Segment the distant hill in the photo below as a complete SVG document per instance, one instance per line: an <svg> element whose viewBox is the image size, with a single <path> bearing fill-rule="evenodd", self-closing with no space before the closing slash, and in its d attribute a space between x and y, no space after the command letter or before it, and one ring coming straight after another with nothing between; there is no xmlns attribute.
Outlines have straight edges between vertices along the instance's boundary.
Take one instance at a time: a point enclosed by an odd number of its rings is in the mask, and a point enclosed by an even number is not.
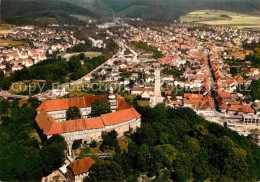
<svg viewBox="0 0 260 182"><path fill-rule="evenodd" d="M109 12L111 17L113 11L117 16L128 17L138 17L146 19L155 20L168 20L177 19L181 16L191 11L203 9L213 9L226 10L235 12L255 14L259 14L260 10L260 0L72 0L62 0L81 6L94 10L98 13L104 14L105 11L108 15Z"/></svg>
<svg viewBox="0 0 260 182"><path fill-rule="evenodd" d="M2 0L2 21L18 25L29 24L40 24L44 25L44 23L57 23L62 24L69 23L78 24L81 22L74 17L70 16L70 14L78 14L87 16L92 17L97 17L97 14L92 12L85 8L77 6L73 4L57 0Z"/></svg>

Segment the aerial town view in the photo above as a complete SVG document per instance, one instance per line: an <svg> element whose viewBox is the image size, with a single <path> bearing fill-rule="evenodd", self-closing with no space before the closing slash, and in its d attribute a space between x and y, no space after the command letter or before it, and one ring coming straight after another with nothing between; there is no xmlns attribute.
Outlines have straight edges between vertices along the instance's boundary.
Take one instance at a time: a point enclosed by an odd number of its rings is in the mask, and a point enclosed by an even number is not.
<svg viewBox="0 0 260 182"><path fill-rule="evenodd" d="M79 182L112 182L116 181L159 182L169 181L176 182L256 182L260 180L260 0L72 0L0 0L0 181Z"/></svg>

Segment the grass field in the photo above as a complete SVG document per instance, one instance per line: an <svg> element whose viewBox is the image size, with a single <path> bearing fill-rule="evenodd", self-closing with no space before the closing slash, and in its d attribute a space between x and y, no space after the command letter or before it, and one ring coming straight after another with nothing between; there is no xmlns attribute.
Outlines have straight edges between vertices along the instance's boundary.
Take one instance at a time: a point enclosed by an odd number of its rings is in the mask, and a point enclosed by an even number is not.
<svg viewBox="0 0 260 182"><path fill-rule="evenodd" d="M181 22L192 23L198 23L210 25L226 26L235 27L242 29L247 29L260 30L260 16L253 16L245 14L235 13L227 11L217 10L200 10L192 12L191 12L184 16L180 16Z"/></svg>
<svg viewBox="0 0 260 182"><path fill-rule="evenodd" d="M38 17L40 18L36 18L34 21L38 23L42 23L53 24L57 24L58 22L56 18L52 17Z"/></svg>
<svg viewBox="0 0 260 182"><path fill-rule="evenodd" d="M149 101L143 100L139 100L138 99L137 104L142 107L145 107L149 106Z"/></svg>
<svg viewBox="0 0 260 182"><path fill-rule="evenodd" d="M92 52L88 51L90 52L84 52L70 53L63 52L58 54L57 56L60 56L68 61L72 56L79 55L80 53L84 53L86 57L87 57L91 58L96 57L102 54L101 52Z"/></svg>
<svg viewBox="0 0 260 182"><path fill-rule="evenodd" d="M70 16L77 18L79 20L86 22L93 21L91 22L95 22L97 21L91 18L92 17L77 14L71 14Z"/></svg>

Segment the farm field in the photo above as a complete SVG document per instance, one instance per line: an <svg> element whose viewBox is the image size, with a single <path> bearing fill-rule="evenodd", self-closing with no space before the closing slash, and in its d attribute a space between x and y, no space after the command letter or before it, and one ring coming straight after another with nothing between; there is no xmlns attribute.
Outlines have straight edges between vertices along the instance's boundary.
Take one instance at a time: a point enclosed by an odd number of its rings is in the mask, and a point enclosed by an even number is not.
<svg viewBox="0 0 260 182"><path fill-rule="evenodd" d="M21 48L25 47L27 45L25 44L29 44L25 41L20 41L19 39L19 41L8 39L0 39L0 46L6 47L11 46L13 46L20 49Z"/></svg>
<svg viewBox="0 0 260 182"><path fill-rule="evenodd" d="M192 23L197 23L210 25L225 26L235 27L241 29L246 29L259 30L260 32L260 16L253 16L245 14L235 13L227 11L217 10L197 10L199 11L194 11L187 14L188 15L182 16L180 18L181 22Z"/></svg>
<svg viewBox="0 0 260 182"><path fill-rule="evenodd" d="M0 35L3 34L13 33L12 32L11 25L9 24L0 24Z"/></svg>

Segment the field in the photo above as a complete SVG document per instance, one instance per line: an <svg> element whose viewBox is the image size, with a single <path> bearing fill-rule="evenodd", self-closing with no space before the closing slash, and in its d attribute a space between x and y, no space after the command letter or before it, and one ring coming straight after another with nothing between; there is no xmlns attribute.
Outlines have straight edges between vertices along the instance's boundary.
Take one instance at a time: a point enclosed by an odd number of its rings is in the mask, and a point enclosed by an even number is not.
<svg viewBox="0 0 260 182"><path fill-rule="evenodd" d="M11 25L9 24L0 24L0 35L3 34L13 33L12 32Z"/></svg>
<svg viewBox="0 0 260 182"><path fill-rule="evenodd" d="M0 39L0 46L6 47L11 46L13 46L17 48L22 48L26 46L26 44L29 44L25 41L19 41L8 39Z"/></svg>
<svg viewBox="0 0 260 182"><path fill-rule="evenodd" d="M217 10L200 10L192 12L191 12L184 16L180 16L181 22L192 23L197 23L210 25L225 26L236 27L240 29L246 29L259 30L260 32L260 16L253 16L245 14L235 13L227 11Z"/></svg>
<svg viewBox="0 0 260 182"><path fill-rule="evenodd" d="M90 52L84 52L70 53L63 52L57 55L58 56L60 56L68 61L72 56L79 55L80 53L84 53L86 57L87 57L91 58L96 57L102 54L101 52L94 52L88 51Z"/></svg>
<svg viewBox="0 0 260 182"><path fill-rule="evenodd" d="M81 21L87 22L92 21L92 22L96 22L97 21L88 16L76 14L71 14L70 16L74 17Z"/></svg>
<svg viewBox="0 0 260 182"><path fill-rule="evenodd" d="M58 22L56 18L54 17L39 17L34 20L36 23L40 23L53 24L58 24Z"/></svg>

